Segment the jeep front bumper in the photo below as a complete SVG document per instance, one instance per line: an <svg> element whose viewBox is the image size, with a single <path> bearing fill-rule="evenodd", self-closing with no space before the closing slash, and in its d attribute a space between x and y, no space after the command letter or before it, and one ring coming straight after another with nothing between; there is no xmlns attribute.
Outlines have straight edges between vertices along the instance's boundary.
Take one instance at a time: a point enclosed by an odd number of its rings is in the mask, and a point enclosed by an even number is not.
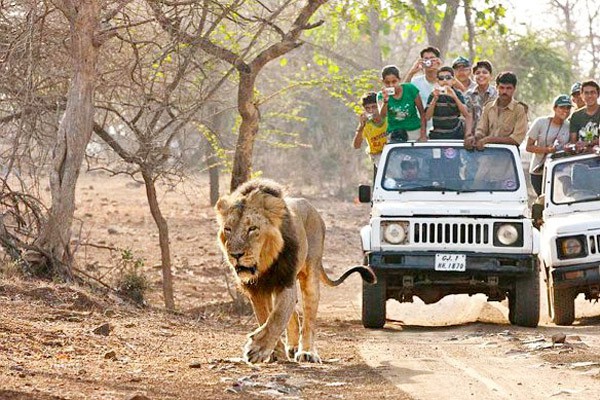
<svg viewBox="0 0 600 400"><path fill-rule="evenodd" d="M553 286L557 288L569 288L593 285L600 285L600 262L595 262L593 263L587 263L570 266L565 266L552 269L552 274Z"/></svg>
<svg viewBox="0 0 600 400"><path fill-rule="evenodd" d="M420 273L426 273L462 276L469 275L495 275L501 277L521 276L537 271L537 256L528 254L503 254L487 253L483 254L473 253L460 253L466 255L466 270L462 272L441 272L434 269L436 252L431 251L423 252L396 252L387 251L383 252L367 252L369 266L382 272L390 272L411 274ZM439 252L443 254L452 252Z"/></svg>

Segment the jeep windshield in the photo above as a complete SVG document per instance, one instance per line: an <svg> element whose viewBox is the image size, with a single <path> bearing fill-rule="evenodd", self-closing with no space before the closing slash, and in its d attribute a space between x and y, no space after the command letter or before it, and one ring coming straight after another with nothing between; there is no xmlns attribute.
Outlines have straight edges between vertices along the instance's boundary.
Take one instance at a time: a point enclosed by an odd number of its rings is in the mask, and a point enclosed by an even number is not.
<svg viewBox="0 0 600 400"><path fill-rule="evenodd" d="M511 151L505 148L486 148L482 151L466 150L462 145L450 146L417 146L397 147L390 149L384 169L381 185L387 191L432 191L441 192L445 191L462 192L513 192L519 189L519 181L517 168L519 168Z"/></svg>
<svg viewBox="0 0 600 400"><path fill-rule="evenodd" d="M563 163L559 164L553 169L552 176L552 186L551 199L554 205L580 203L600 200L600 158L588 158L586 159L579 159L567 160Z"/></svg>

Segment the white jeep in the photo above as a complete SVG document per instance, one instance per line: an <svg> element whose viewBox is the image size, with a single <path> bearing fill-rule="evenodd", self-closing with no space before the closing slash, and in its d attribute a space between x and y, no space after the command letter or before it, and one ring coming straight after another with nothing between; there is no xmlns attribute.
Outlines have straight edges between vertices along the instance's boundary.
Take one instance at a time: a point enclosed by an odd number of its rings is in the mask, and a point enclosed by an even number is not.
<svg viewBox="0 0 600 400"><path fill-rule="evenodd" d="M587 300L597 300L600 296L600 156L596 154L572 155L558 153L546 161L544 176L544 196L540 198L541 203L533 205L533 216L540 224L540 259L546 276L550 313L557 325L571 325L575 317L575 299L579 293L584 293Z"/></svg>
<svg viewBox="0 0 600 400"><path fill-rule="evenodd" d="M411 302L416 295L429 305L450 294L486 294L489 301L500 301L508 297L510 322L517 325L536 327L539 320L539 272L538 263L539 231L533 227L529 214L527 187L517 146L495 144L487 145L483 151L466 151L461 141L431 141L424 143L407 143L389 144L384 148L372 191L370 186L360 186L359 201L372 203L370 223L360 230L365 265L369 265L377 275L377 284L363 286L362 322L366 328L382 328L386 320L386 301L391 298L404 302Z"/></svg>

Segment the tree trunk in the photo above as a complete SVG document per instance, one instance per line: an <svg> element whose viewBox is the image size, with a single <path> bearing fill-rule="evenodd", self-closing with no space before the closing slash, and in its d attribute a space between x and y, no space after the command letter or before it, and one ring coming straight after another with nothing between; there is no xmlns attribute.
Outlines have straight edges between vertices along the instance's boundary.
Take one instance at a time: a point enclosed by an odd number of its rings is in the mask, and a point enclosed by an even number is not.
<svg viewBox="0 0 600 400"><path fill-rule="evenodd" d="M380 36L379 32L381 27L381 22L380 17L381 7L378 3L378 7L374 8L369 8L367 14L369 21L370 36L371 46L372 55L369 60L370 65L369 66L370 68L379 69L383 65L383 61L381 49Z"/></svg>
<svg viewBox="0 0 600 400"><path fill-rule="evenodd" d="M71 277L71 268L72 256L69 245L75 204L75 189L86 147L91 137L94 113L94 95L96 76L96 63L98 55L98 48L94 42L94 38L100 13L100 7L95 0L81 0L77 5L57 3L70 22L70 42L74 74L68 91L66 108L58 128L55 146L53 152L53 165L49 173L49 177L52 201L47 220L36 243L44 252L46 267L50 267L48 272L67 278Z"/></svg>
<svg viewBox="0 0 600 400"><path fill-rule="evenodd" d="M240 127L233 164L230 190L233 191L242 184L251 178L252 166L252 160L254 140L258 132L260 117L260 113L254 98L254 90L256 78L256 73L252 71L246 73L240 72L240 80L238 94L238 110L241 116L242 120Z"/></svg>
<svg viewBox="0 0 600 400"><path fill-rule="evenodd" d="M469 54L469 59L473 63L475 56L475 45L474 47L475 33L474 24L472 16L472 0L464 0L464 12L467 30L467 34Z"/></svg>
<svg viewBox="0 0 600 400"><path fill-rule="evenodd" d="M163 281L163 294L166 309L172 311L175 309L173 290L173 281L172 276L168 225L162 214L157 198L155 184L150 170L143 168L142 175L145 185L147 197L151 213L158 229L159 235L159 241L161 253L161 261Z"/></svg>
<svg viewBox="0 0 600 400"><path fill-rule="evenodd" d="M460 0L447 0L444 15L438 32L437 27L438 25L435 20L434 11L428 11L426 5L420 0L412 0L412 3L415 9L421 16L424 22L424 26L428 39L428 44L439 49L441 57L444 58L445 54L448 50L448 46L458 10Z"/></svg>
<svg viewBox="0 0 600 400"><path fill-rule="evenodd" d="M214 206L218 200L219 196L219 161L212 146L210 144L206 146L206 160L208 167L209 182L210 194L210 202L211 206Z"/></svg>

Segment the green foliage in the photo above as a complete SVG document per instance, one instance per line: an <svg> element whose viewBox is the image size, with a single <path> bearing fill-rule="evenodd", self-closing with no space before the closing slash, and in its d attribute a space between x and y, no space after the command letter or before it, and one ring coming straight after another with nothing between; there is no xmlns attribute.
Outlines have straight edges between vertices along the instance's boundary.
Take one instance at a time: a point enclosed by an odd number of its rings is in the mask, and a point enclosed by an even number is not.
<svg viewBox="0 0 600 400"><path fill-rule="evenodd" d="M479 34L489 33L494 28L496 28L495 33L502 35L508 34L508 28L503 22L503 20L506 15L506 7L497 1L493 0L485 0L484 4L485 4L484 8L475 10L475 18L474 22Z"/></svg>
<svg viewBox="0 0 600 400"><path fill-rule="evenodd" d="M145 305L145 293L149 287L149 283L142 270L145 261L141 258L135 258L132 251L129 249L124 249L121 253L121 258L119 261L119 272L115 284L118 294L131 300L140 305Z"/></svg>
<svg viewBox="0 0 600 400"><path fill-rule="evenodd" d="M555 47L554 39L541 36L539 32L529 32L521 36L496 37L488 42L488 49L493 51L492 61L497 72L508 70L513 71L519 78L517 98L531 105L550 103L553 98L561 93L568 93L573 78L572 75L570 62L562 50Z"/></svg>
<svg viewBox="0 0 600 400"><path fill-rule="evenodd" d="M219 139L216 134L209 129L204 125L196 123L195 125L198 130L206 139L213 150L214 153L221 162L224 170L228 172L232 172L232 160L228 155L226 149L221 146Z"/></svg>

